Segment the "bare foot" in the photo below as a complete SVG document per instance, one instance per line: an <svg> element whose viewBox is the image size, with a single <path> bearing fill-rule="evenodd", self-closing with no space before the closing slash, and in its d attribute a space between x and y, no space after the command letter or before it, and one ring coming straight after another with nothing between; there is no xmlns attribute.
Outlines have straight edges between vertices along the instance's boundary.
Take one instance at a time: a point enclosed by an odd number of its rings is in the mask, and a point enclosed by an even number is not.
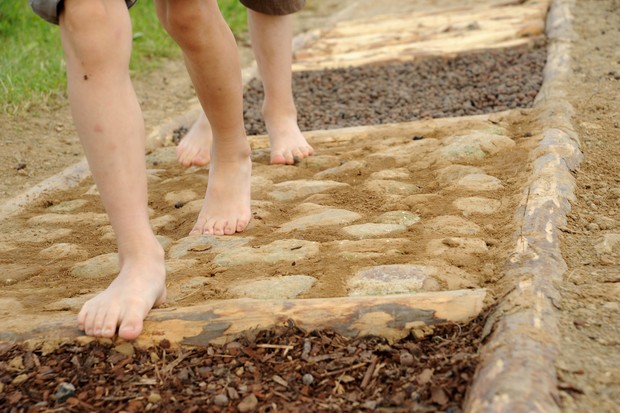
<svg viewBox="0 0 620 413"><path fill-rule="evenodd" d="M210 162L211 156L211 144L213 139L211 127L204 113L201 113L197 121L192 126L188 132L181 140L177 147L176 152L178 162L182 165L187 167L192 166L205 166Z"/></svg>
<svg viewBox="0 0 620 413"><path fill-rule="evenodd" d="M143 320L152 308L164 302L166 297L164 255L158 244L158 250L151 254L146 254L130 259L124 259L121 263L121 271L115 280L102 292L84 304L78 316L79 328L90 336L112 338L118 330L118 336L129 341L138 337L143 328Z"/></svg>
<svg viewBox="0 0 620 413"><path fill-rule="evenodd" d="M271 164L286 164L291 165L313 154L314 150L308 143L298 127L296 116L291 116L287 117L281 116L273 116L269 117L265 115L265 122L267 127L271 148Z"/></svg>
<svg viewBox="0 0 620 413"><path fill-rule="evenodd" d="M212 235L230 235L236 232L242 232L247 226L251 217L251 193L250 188L252 164L249 156L250 152L249 145L242 153L232 158L220 158L214 155L211 164L207 189L203 205L196 223L189 235L214 234Z"/></svg>

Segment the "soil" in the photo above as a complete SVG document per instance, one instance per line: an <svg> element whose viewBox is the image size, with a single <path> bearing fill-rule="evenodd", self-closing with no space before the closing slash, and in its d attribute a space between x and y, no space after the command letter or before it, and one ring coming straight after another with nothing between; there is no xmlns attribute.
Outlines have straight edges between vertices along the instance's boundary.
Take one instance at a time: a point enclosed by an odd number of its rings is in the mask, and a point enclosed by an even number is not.
<svg viewBox="0 0 620 413"><path fill-rule="evenodd" d="M160 397L175 403L171 411L209 405L214 409L215 395L227 394L227 409L234 409L245 396L242 385L252 389L261 411L274 411L271 402L294 410L297 403L326 403L327 408L346 410L358 402L360 410L380 407L387 411L458 411L473 371L482 319L465 326L437 326L429 336L390 344L377 339L348 340L330 332L306 333L295 328L265 332L225 348L174 350L161 343L157 349L136 349L133 358L127 358L104 342L66 343L54 349L11 347L0 350L0 406L4 411L46 400L41 412L56 405L61 383L77 380L86 385L66 398L62 408L75 411L141 411ZM582 139L585 160L576 175L579 190L561 246L569 268L562 286L560 355L557 363L564 412L594 411L620 412L620 356L618 251L601 256L594 247L603 235L618 232L620 195L617 191L620 173L617 136L620 132L620 53L617 47L620 24L619 0L581 0L576 3L575 26L579 36L573 51L576 80L568 95L576 110L574 122ZM484 162L484 171L509 183L500 195L505 202L505 214L476 221L484 230L482 236L491 252L474 258L454 254L437 264L442 268L460 268L459 276L440 280L441 289L488 287L495 297L503 293L495 274L505 255L514 230L511 215L527 172L521 169L540 129L525 111L509 116L499 116L491 122L448 127L418 135L427 143L470 128L501 127L517 140L517 149L501 153ZM67 106L51 109L40 108L25 115L0 115L3 126L0 142L0 202L6 200L79 160L82 156ZM229 281L253 272L279 275L311 273L320 280L307 296L345 296L341 273L350 273L350 265L333 255L329 264L313 260L296 268L276 266L229 269L226 277L207 264L196 270L213 274L191 296L177 287L171 305L191 305L210 298L227 298ZM37 259L41 244L25 243L20 248L18 261L43 272L18 288L7 286L3 295L19 298L26 315L66 297L82 297L102 288L110 281L107 277L86 287L66 282L71 260L48 262ZM162 70L136 81L148 130L157 127L162 120L181 115L196 99L180 62L169 62ZM373 216L395 207L365 193L355 185L364 178L387 167L372 161L366 169L352 171L339 177L352 188L330 198L330 205ZM157 215L170 214L180 217L192 212L180 198L162 204L166 194L179 190L173 179L186 171L172 165L174 147L149 157L150 168L166 167L157 180L170 182L153 192L151 206ZM443 190L435 175L442 166L421 162L409 167L423 193L437 193L445 202L418 202L413 210L430 218L452 213L450 206L458 194ZM290 219L292 206L277 204L260 211L247 235L266 243L278 239L273 230ZM319 170L310 161L294 167L270 167L266 150L256 150L254 161L258 174L279 181L312 177ZM320 147L319 157L337 162L367 158L376 150L376 142L362 140ZM85 243L88 257L114 251L114 243L86 225L75 225L66 241ZM320 1L298 16L299 27L315 27L330 20L343 2ZM66 199L82 198L92 182L87 182L61 199L47 198L24 213L2 232L20 231L24 222ZM192 222L182 219L162 230L161 235L180 240L188 232ZM309 365L302 355L305 339L312 342L311 356L325 355L325 359ZM427 233L413 229L406 237L422 246L431 240ZM302 236L321 242L334 239L334 233L316 230ZM184 181L188 187L203 187L206 174L199 171ZM426 248L412 249L402 262L428 259ZM373 355L378 356L374 369L383 366L364 386L364 376L372 364ZM102 213L96 197L91 196L84 212ZM299 384L304 372L312 374L316 381L306 389ZM47 309L52 312L75 311L75 303ZM443 106L430 108L428 114L443 112L451 115L462 109L445 110ZM403 136L385 140L384 146L404 144ZM414 357L413 366L402 365L404 350ZM420 386L425 368L431 369L433 379ZM92 365L92 374L79 376L80 366ZM30 390L18 384L26 373ZM485 54L475 54L464 59L471 63ZM537 66L541 60L519 52ZM407 114L408 119L427 116L422 109L418 115ZM535 78L521 84L530 87L540 81ZM156 372L166 372L170 379L162 381ZM326 120L323 127L333 127L337 120ZM270 217L267 225L259 216ZM438 64L431 58L424 64ZM355 363L364 365L349 371ZM4 254L3 263L12 262Z"/></svg>

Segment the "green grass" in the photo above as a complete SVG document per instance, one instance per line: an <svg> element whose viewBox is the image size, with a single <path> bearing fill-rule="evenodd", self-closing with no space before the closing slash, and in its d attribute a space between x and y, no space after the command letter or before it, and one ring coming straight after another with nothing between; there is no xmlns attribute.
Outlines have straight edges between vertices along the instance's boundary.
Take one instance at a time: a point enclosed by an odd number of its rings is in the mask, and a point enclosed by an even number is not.
<svg viewBox="0 0 620 413"><path fill-rule="evenodd" d="M32 12L26 0L1 0L0 10L0 110L7 113L15 113L35 106L48 106L65 100L66 79L65 68L58 27L44 21ZM178 48L161 27L156 16L152 0L141 0L131 10L134 33L134 40L131 67L132 73L137 76L160 67L164 59L181 57ZM236 0L218 0L221 9L233 32L238 35L246 31L246 9Z"/></svg>

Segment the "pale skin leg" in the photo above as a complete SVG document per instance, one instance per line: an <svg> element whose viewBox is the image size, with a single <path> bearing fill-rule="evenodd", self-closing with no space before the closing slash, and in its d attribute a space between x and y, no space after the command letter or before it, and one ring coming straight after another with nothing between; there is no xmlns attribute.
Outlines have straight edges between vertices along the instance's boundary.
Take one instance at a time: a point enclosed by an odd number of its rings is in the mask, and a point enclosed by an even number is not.
<svg viewBox="0 0 620 413"><path fill-rule="evenodd" d="M76 127L104 205L117 238L120 266L119 274L106 290L84 304L78 316L79 327L88 335L100 337L113 337L118 327L118 336L128 340L135 339L142 331L144 319L152 307L164 301L166 297L164 255L163 250L153 234L148 218L146 169L144 157L145 134L141 111L130 80L128 67L131 50L131 24L125 2L102 0L66 0L60 20L61 35L67 66L69 100Z"/></svg>
<svg viewBox="0 0 620 413"><path fill-rule="evenodd" d="M186 65L199 99L212 127L213 137L208 185L202 209L190 235L208 234L227 235L243 231L249 223L251 216L250 205L251 201L250 194L251 168L250 149L244 129L241 72L238 53L234 37L219 10L216 0L156 0L157 13L163 25L183 50Z"/></svg>
<svg viewBox="0 0 620 413"><path fill-rule="evenodd" d="M248 10L248 24L252 45L260 75L264 85L265 95L262 111L267 128L271 146L271 164L291 164L313 154L313 150L299 130L297 122L297 112L293 98L291 81L292 47L292 31L293 15L279 16L272 16ZM207 117L201 114L186 136L181 141L177 149L177 159L183 166L203 166L209 163L211 158L210 150L212 139L211 129Z"/></svg>

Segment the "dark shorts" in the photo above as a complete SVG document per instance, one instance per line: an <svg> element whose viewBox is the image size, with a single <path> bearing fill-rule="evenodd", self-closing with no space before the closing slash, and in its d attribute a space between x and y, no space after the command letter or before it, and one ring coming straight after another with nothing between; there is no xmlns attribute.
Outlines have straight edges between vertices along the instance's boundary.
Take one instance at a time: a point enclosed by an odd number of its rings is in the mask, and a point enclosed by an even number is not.
<svg viewBox="0 0 620 413"><path fill-rule="evenodd" d="M305 0L239 0L246 7L257 12L269 15L285 15L294 13L302 9L305 4Z"/></svg>
<svg viewBox="0 0 620 413"><path fill-rule="evenodd" d="M254 11L270 15L285 15L297 12L303 8L305 4L305 0L239 0L243 5ZM58 24L63 5L63 0L29 0L30 5L34 12L47 21L54 24ZM133 6L137 0L125 0L128 7Z"/></svg>
<svg viewBox="0 0 620 413"><path fill-rule="evenodd" d="M29 0L30 5L34 12L47 21L54 24L59 24L59 17L63 7L63 0ZM125 0L128 7L133 6L137 0Z"/></svg>

